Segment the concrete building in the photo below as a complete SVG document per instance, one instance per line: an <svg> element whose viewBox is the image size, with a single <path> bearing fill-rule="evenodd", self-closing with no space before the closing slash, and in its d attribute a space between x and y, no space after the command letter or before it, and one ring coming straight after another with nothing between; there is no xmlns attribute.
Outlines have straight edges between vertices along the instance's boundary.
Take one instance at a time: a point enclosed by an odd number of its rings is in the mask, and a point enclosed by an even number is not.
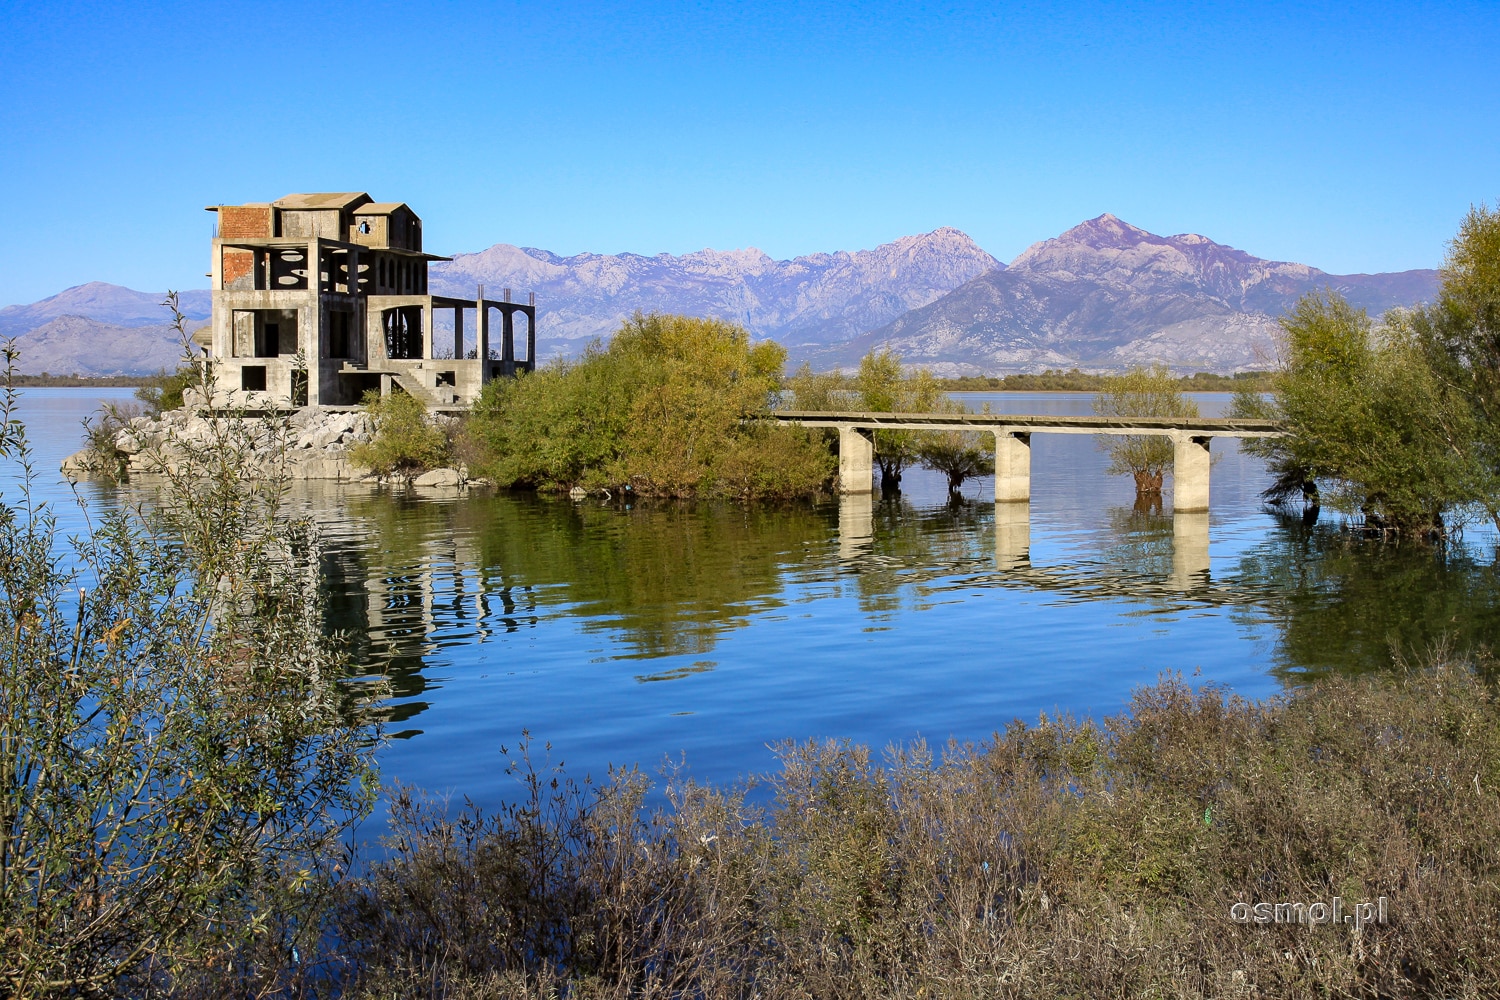
<svg viewBox="0 0 1500 1000"><path fill-rule="evenodd" d="M291 194L275 202L209 206L217 215L211 267L212 321L203 343L214 359L218 385L228 403L253 407L347 406L357 404L368 390L404 390L432 408L465 406L475 399L486 382L536 366L535 297L524 303L485 299L481 285L472 301L428 293L428 263L449 259L424 252L421 219L404 203L377 203L366 193ZM516 316L525 317L526 357L516 357ZM499 344L491 344L491 318L499 313Z"/></svg>

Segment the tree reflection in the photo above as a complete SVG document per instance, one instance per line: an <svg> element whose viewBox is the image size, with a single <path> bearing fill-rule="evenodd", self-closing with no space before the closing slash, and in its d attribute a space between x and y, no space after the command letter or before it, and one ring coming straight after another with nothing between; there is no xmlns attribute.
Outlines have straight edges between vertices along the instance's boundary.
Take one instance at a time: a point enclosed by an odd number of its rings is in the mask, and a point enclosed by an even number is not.
<svg viewBox="0 0 1500 1000"><path fill-rule="evenodd" d="M1363 671L1390 667L1394 650L1411 653L1446 638L1462 649L1487 645L1500 627L1500 586L1491 555L1456 544L1436 549L1382 546L1351 540L1331 527L1306 524L1298 514L1277 517L1264 538L1210 575L1207 514L1169 514L1150 502L1112 510L1072 556L1038 565L1031 553L1026 505L961 504L919 507L900 497L847 497L837 504L755 505L657 502L630 506L519 495L475 495L449 502L383 493L345 496L322 508L332 523L324 565L330 626L348 633L356 664L386 678L396 698L380 709L394 723L421 713L442 679L429 668L446 647L479 646L471 661L504 670L517 647L484 644L532 629L572 629L599 636L598 649L573 651L607 660L664 661L631 672L642 682L677 681L714 670L713 652L726 634L789 608L848 617L851 633L983 588L1022 590L1083 602L1127 602L1144 614L1176 614L1189 607L1230 607L1249 629L1273 623L1278 632L1273 670L1289 680L1330 671Z"/></svg>
<svg viewBox="0 0 1500 1000"><path fill-rule="evenodd" d="M1500 580L1496 573L1495 552L1457 542L1441 546L1387 545L1356 539L1330 525L1306 524L1300 512L1277 515L1277 523L1266 539L1238 562L1238 584L1254 594L1257 612L1266 614L1279 630L1274 669L1283 678L1294 681L1331 672L1358 673L1391 668L1399 659L1446 641L1460 651L1489 651L1500 631Z"/></svg>

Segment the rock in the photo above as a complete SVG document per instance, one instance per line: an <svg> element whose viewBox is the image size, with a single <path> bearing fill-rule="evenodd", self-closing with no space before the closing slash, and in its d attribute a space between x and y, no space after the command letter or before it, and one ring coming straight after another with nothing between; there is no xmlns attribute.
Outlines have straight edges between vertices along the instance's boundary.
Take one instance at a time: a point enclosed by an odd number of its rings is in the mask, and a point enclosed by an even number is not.
<svg viewBox="0 0 1500 1000"><path fill-rule="evenodd" d="M462 485L463 481L461 474L456 470L448 468L430 470L419 476L413 481L413 485L420 487L456 487Z"/></svg>
<svg viewBox="0 0 1500 1000"><path fill-rule="evenodd" d="M66 457L60 465L60 471L66 475L75 475L95 471L100 464L97 456L90 449L86 448Z"/></svg>
<svg viewBox="0 0 1500 1000"><path fill-rule="evenodd" d="M133 433L129 431L122 431L115 436L115 449L127 455L134 455L142 451L142 444L139 438Z"/></svg>

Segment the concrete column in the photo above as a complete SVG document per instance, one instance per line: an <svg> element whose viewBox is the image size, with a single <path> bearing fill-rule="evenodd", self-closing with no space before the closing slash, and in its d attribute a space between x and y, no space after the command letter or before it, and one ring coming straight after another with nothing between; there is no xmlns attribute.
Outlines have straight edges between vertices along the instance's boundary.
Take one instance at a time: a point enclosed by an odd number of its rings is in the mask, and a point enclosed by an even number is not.
<svg viewBox="0 0 1500 1000"><path fill-rule="evenodd" d="M480 361L480 381L482 385L490 380L490 371L488 362L489 344L489 315L481 292L476 304L476 350L477 357Z"/></svg>
<svg viewBox="0 0 1500 1000"><path fill-rule="evenodd" d="M1030 500L1030 433L1001 428L995 431L996 445L995 500L998 504Z"/></svg>
<svg viewBox="0 0 1500 1000"><path fill-rule="evenodd" d="M422 357L429 360L434 359L436 354L435 335L435 322L434 311L429 300L428 304L422 307L422 325L424 342L423 346Z"/></svg>
<svg viewBox="0 0 1500 1000"><path fill-rule="evenodd" d="M839 499L839 555L841 560L849 561L869 551L873 535L873 492L846 493Z"/></svg>
<svg viewBox="0 0 1500 1000"><path fill-rule="evenodd" d="M454 360L462 360L464 355L463 348L463 306L453 308L454 316Z"/></svg>
<svg viewBox="0 0 1500 1000"><path fill-rule="evenodd" d="M307 405L314 408L320 405L321 362L324 353L323 346L330 332L326 329L330 313L323 308L322 295L313 297L305 324L306 336L299 335L299 345L306 363L305 375L307 391Z"/></svg>
<svg viewBox="0 0 1500 1000"><path fill-rule="evenodd" d="M1205 511L1173 512L1173 556L1171 586L1175 589L1184 591L1197 589L1207 586L1210 581L1209 534L1209 513Z"/></svg>
<svg viewBox="0 0 1500 1000"><path fill-rule="evenodd" d="M514 309L507 308L502 310L502 372L507 376L513 376L515 372Z"/></svg>
<svg viewBox="0 0 1500 1000"><path fill-rule="evenodd" d="M1028 567L1030 532L1029 502L997 502L995 509L995 553L997 569L1004 571Z"/></svg>
<svg viewBox="0 0 1500 1000"><path fill-rule="evenodd" d="M840 426L839 454L840 492L845 493L870 493L873 489L873 459L874 451L872 431L849 426Z"/></svg>
<svg viewBox="0 0 1500 1000"><path fill-rule="evenodd" d="M1207 511L1209 507L1210 487L1210 437L1192 435L1186 432L1177 432L1173 434L1174 448L1173 485L1173 511L1178 512Z"/></svg>
<svg viewBox="0 0 1500 1000"><path fill-rule="evenodd" d="M535 371L537 366L536 349L537 332L536 327L536 313L534 307L526 313L528 320L527 343L527 366L529 371Z"/></svg>

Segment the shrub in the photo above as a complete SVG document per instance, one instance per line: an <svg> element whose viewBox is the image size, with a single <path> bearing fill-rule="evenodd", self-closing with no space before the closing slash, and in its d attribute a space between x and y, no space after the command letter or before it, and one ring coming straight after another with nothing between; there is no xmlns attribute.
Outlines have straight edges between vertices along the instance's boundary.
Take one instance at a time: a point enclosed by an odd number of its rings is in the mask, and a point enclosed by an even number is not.
<svg viewBox="0 0 1500 1000"><path fill-rule="evenodd" d="M162 370L148 380L147 384L137 388L134 395L144 405L145 415L155 418L165 412L181 408L184 404L184 392L199 382L198 368L199 362L194 359L183 362L173 373Z"/></svg>
<svg viewBox="0 0 1500 1000"><path fill-rule="evenodd" d="M452 460L452 448L446 431L431 421L422 402L407 393L396 391L384 396L373 389L366 393L362 405L376 426L373 441L356 445L351 451L352 460L383 475L407 475L445 466Z"/></svg>
<svg viewBox="0 0 1500 1000"><path fill-rule="evenodd" d="M518 755L521 797L492 817L470 806L454 815L413 795L396 799L390 855L345 900L341 929L363 981L350 994L369 997L417 990L445 996L733 997L1449 996L1485 995L1500 957L1500 853L1491 834L1500 819L1500 707L1491 684L1472 668L1439 655L1431 666L1394 677L1334 678L1285 698L1257 704L1169 678L1136 693L1127 713L1099 724L1043 717L1037 726L1014 723L985 746L949 746L940 762L921 744L891 750L883 767L863 748L835 742L784 745L766 794L702 787L669 773L662 807L646 808L648 787L636 771L614 772L602 788L575 785ZM1389 922L1364 927L1237 924L1230 915L1234 903L1330 902L1335 894L1351 905L1386 895Z"/></svg>
<svg viewBox="0 0 1500 1000"><path fill-rule="evenodd" d="M815 495L827 486L836 463L821 439L796 428L760 426L752 419L768 410L778 390L785 350L772 342L752 343L743 329L717 320L652 314L629 319L606 346L593 343L577 361L559 361L534 373L488 383L466 431L477 469L502 485L542 489L581 487L668 497L783 497Z"/></svg>
<svg viewBox="0 0 1500 1000"><path fill-rule="evenodd" d="M942 383L926 369L910 370L903 365L899 356L888 349L872 350L862 358L855 376L847 377L838 371L815 373L806 362L784 383L790 399L782 402L794 409L817 411L924 412L950 409L953 405L942 389ZM875 460L881 471L881 490L898 492L903 471L915 462L924 461L924 449L941 466L940 471L954 470L958 474L957 484L972 475L980 474L984 465L982 441L969 435L935 437L922 431L880 429L873 433ZM956 490L952 477L949 488Z"/></svg>
<svg viewBox="0 0 1500 1000"><path fill-rule="evenodd" d="M212 445L177 441L175 460L147 504L96 512L81 540L60 544L48 505L33 502L29 444L13 410L16 396L8 381L0 392L0 455L21 469L17 498L0 497L0 992L15 996L259 995L300 986L316 971L305 965L323 934L322 909L344 860L348 827L371 808L371 734L343 713L337 683L344 659L324 632L317 576L320 549L310 524L287 516L281 502L287 483L255 455L259 429L223 413L212 422Z"/></svg>

